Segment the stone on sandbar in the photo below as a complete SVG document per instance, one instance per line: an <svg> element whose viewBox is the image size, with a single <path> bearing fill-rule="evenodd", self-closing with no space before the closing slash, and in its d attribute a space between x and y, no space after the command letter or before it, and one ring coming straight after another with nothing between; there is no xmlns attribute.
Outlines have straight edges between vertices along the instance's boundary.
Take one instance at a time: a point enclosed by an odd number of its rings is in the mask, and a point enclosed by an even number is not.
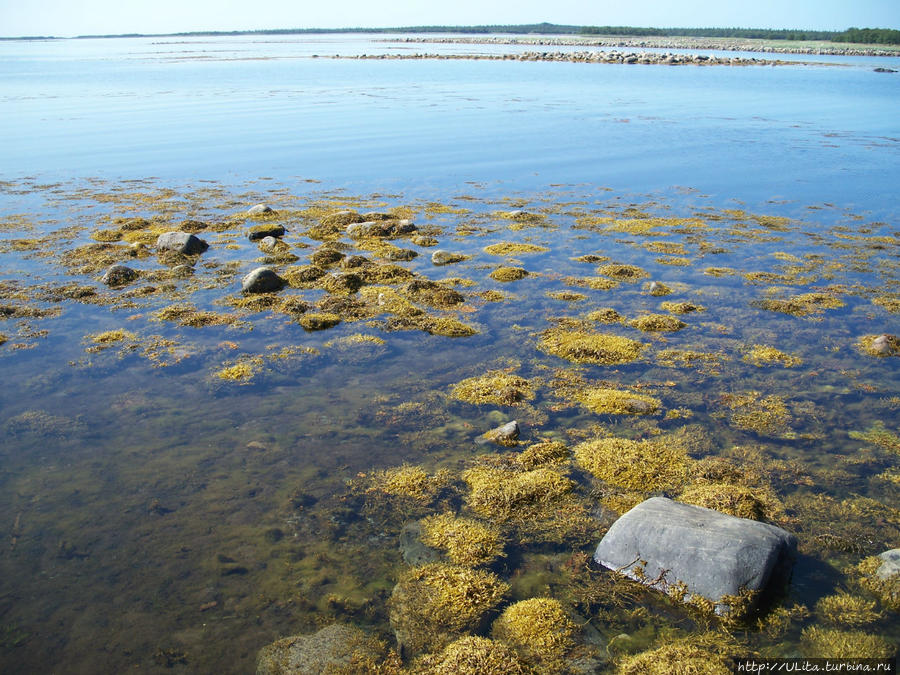
<svg viewBox="0 0 900 675"><path fill-rule="evenodd" d="M190 233L178 231L171 231L160 235L157 239L156 246L158 250L169 250L188 255L200 254L208 249L208 244L203 240Z"/></svg>
<svg viewBox="0 0 900 675"><path fill-rule="evenodd" d="M272 270L265 267L261 267L252 271L242 279L242 291L245 293L262 293L278 291L285 286L287 282Z"/></svg>
<svg viewBox="0 0 900 675"><path fill-rule="evenodd" d="M594 560L601 565L662 591L674 591L680 583L686 586L688 599L695 594L717 603L716 612L728 611L728 604L720 602L724 596L737 595L743 590L761 591L769 585L788 582L796 552L797 540L793 535L778 527L752 520L739 518L710 509L676 502L663 497L654 497L639 504L615 521L596 549Z"/></svg>

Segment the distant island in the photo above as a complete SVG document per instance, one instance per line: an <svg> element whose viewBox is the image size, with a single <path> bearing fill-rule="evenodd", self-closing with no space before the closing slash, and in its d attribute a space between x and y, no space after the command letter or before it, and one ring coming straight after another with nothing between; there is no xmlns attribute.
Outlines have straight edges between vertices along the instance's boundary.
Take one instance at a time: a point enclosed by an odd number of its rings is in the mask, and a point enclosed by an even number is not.
<svg viewBox="0 0 900 675"><path fill-rule="evenodd" d="M132 33L109 35L81 35L74 38L61 38L47 36L0 37L3 40L31 40L109 38L220 36L320 34L347 33L398 34L406 33L517 34L649 37L672 37L735 38L793 41L823 41L877 45L900 45L900 30L881 28L849 28L843 31L819 31L796 29L702 28L662 28L615 26L585 26L539 23L519 25L433 26L418 26L375 28L297 28L231 31L197 31L157 34Z"/></svg>

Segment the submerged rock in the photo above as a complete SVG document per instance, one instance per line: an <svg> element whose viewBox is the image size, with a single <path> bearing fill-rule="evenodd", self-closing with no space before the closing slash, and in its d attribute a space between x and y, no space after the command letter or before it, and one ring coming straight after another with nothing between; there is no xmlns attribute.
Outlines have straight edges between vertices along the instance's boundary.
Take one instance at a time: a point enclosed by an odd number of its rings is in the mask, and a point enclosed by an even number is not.
<svg viewBox="0 0 900 675"><path fill-rule="evenodd" d="M265 267L261 267L252 271L242 279L242 292L247 293L262 293L278 291L285 286L287 282L272 270Z"/></svg>
<svg viewBox="0 0 900 675"><path fill-rule="evenodd" d="M659 590L674 594L685 590L684 600L696 595L715 603L717 613L730 611L726 596L736 596L745 591L762 591L771 585L788 581L796 553L797 541L793 535L773 525L727 515L711 509L679 503L663 497L654 497L641 503L615 521L596 549L594 560L601 565Z"/></svg>
<svg viewBox="0 0 900 675"><path fill-rule="evenodd" d="M517 445L520 432L520 427L515 419L487 432L482 436L485 440L496 443L505 447L513 447Z"/></svg>
<svg viewBox="0 0 900 675"><path fill-rule="evenodd" d="M880 579L885 580L895 576L900 576L900 548L886 551L878 555L882 561L875 573L875 576Z"/></svg>
<svg viewBox="0 0 900 675"><path fill-rule="evenodd" d="M100 281L109 286L123 286L135 280L140 276L139 272L121 264L112 264L106 271Z"/></svg>
<svg viewBox="0 0 900 675"><path fill-rule="evenodd" d="M201 254L209 248L208 244L203 240L190 233L178 231L172 231L160 235L157 239L156 246L158 250L162 251L166 250L188 255Z"/></svg>
<svg viewBox="0 0 900 675"><path fill-rule="evenodd" d="M466 259L465 255L450 252L443 250L435 250L432 254L431 258L432 264L438 266L456 263Z"/></svg>
<svg viewBox="0 0 900 675"><path fill-rule="evenodd" d="M354 664L369 662L374 664L384 657L384 653L377 641L359 628L338 624L331 624L315 633L290 637L279 640L261 649L257 661L257 675L315 675L349 668Z"/></svg>

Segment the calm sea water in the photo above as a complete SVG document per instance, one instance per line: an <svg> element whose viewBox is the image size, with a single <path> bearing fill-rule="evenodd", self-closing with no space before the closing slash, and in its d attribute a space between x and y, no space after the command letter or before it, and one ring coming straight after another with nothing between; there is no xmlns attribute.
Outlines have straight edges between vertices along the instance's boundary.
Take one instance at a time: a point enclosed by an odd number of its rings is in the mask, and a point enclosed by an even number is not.
<svg viewBox="0 0 900 675"><path fill-rule="evenodd" d="M386 632L385 603L401 566L393 528L348 515L360 502L345 500L346 480L407 461L459 471L480 451L474 436L505 418L518 415L530 439L551 435L572 444L592 430L649 438L688 426L709 438L694 453L784 462L774 486L806 548L788 601L809 605L843 587L840 566L900 544L897 485L882 477L897 467L898 358L863 358L853 343L865 334L900 333L896 314L871 300L897 297L900 74L874 73L874 67L900 65L890 58L808 57L819 64L771 67L671 67L472 61L338 61L327 56L402 52L497 53L525 47L393 44L358 35L297 38L184 38L0 42L0 306L19 309L2 314L0 419L0 669L4 672L252 672L257 651L270 641L342 619ZM431 279L461 276L468 309L453 315L480 330L472 337L454 339L362 321L308 334L286 315L244 312L237 325L195 328L160 319L157 312L180 302L223 314L239 294L238 280L262 254L242 234L243 221L201 234L212 244L189 281L171 279L154 256L129 262L147 274L144 294L105 290L95 271L75 272L61 257L122 218L199 219L218 224L262 200L287 214L288 242L301 261L321 243L307 235L308 208L411 209L418 226L433 229L442 247L473 256L458 266L434 267L427 246L403 267ZM615 292L573 287L567 278L594 276L594 267L571 259L588 252L640 267L707 311L683 317L690 327L674 334L642 335L632 328L609 328L646 341L654 355L668 347L722 355L715 373L653 361L577 371L587 382L650 388L670 410L692 409L693 417L650 420L598 415L556 399L550 383L570 364L535 349L539 334L560 317L575 319L598 307L612 307L628 319L660 308L640 284L623 283ZM464 404L446 395L454 383L495 368L511 368L545 388L534 404L514 411ZM581 226L583 215L698 215L729 225L711 234L677 230L648 248L640 235ZM722 400L749 391L785 398L790 420L776 434L748 432ZM507 260L531 272L526 280L502 285L487 275L502 259L483 252L486 244L525 240L550 250ZM516 593L527 598L528 583L563 588L561 567L531 550L518 561ZM824 292L844 303L804 318L757 308L760 300ZM836 512L866 524L866 542L829 549L816 538ZM741 360L753 344L772 345L803 360L802 368L758 367ZM223 382L216 371L255 358L264 365L247 386ZM764 644L773 653L806 655L798 626ZM89 335L119 328L135 333L134 341L97 351ZM693 625L666 609L633 632L647 643L666 622ZM59 285L96 287L101 303L60 300ZM516 207L545 216L521 231L497 214ZM841 503L814 523L810 494ZM887 612L870 630L896 636L897 618ZM385 340L383 345L331 342L362 332ZM506 302L487 303L476 292L505 291ZM287 347L319 350L278 359L271 355ZM294 292L311 303L326 296L320 288ZM749 213L791 219L759 226ZM627 629L596 624L607 639ZM546 295L577 290L581 300ZM812 478L793 482L788 466Z"/></svg>

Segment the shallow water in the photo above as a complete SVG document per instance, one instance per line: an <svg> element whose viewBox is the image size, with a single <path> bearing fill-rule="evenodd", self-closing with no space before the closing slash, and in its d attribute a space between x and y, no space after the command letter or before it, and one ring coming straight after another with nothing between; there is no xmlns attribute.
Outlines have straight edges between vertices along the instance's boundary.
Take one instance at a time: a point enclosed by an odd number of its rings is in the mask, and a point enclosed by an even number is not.
<svg viewBox="0 0 900 675"><path fill-rule="evenodd" d="M259 60L300 44L306 54L318 43L217 39L210 42L240 60L198 60L178 41L179 61L148 40L1 43L3 142L0 240L1 335L0 355L6 386L0 393L0 496L9 542L1 550L0 659L4 672L98 672L138 667L148 671L247 672L264 644L340 619L387 633L387 599L403 564L395 539L403 523L447 504L381 513L374 471L409 462L456 475L457 508L466 496L459 474L480 454L504 452L474 441L505 419L519 419L525 442L551 437L572 445L597 435L675 439L696 459L721 455L760 472L787 509L783 525L800 536L802 557L784 606L808 605L844 586L857 592L845 567L900 543L897 488L898 358L867 356L857 345L863 336L897 332L898 221L893 189L898 175L897 80L859 68L666 68L534 63ZM246 238L243 210L262 200L277 208L298 266L322 243L308 232L329 211L402 209L443 248L472 257L444 268L430 264L431 248L394 239L420 256L397 264L426 279L456 278L466 301L452 309L423 308L432 315L460 320L479 332L459 339L392 328L391 317L369 305L365 318L309 333L289 314L235 307L240 279L264 254ZM524 545L512 535L500 574L514 582L513 599L550 592L593 621L599 646L624 630L646 648L671 625L693 630L702 622L648 596L608 617L575 593L567 560L593 543ZM173 278L156 255L126 260L146 277L121 290L100 285L101 268L77 272L62 257L136 215L163 229L193 217L210 225L198 234L211 244L189 279ZM577 365L539 349L546 329L608 306L628 320L660 310L665 300L702 304L676 333L643 333L628 324L578 324L647 344L638 361L615 366ZM532 380L537 398L519 406L471 405L451 396L455 383L500 368ZM572 399L564 381L650 393L663 405L652 415L598 415ZM747 651L812 656L800 630L823 620L816 612L774 636L751 630L741 640ZM597 264L573 260L586 253L641 267L648 278L598 291L572 281L602 276ZM231 325L182 326L157 312L180 303L233 316ZM650 232L619 230L599 218L640 219L653 215L701 219L703 229L666 222ZM502 241L541 244L546 252L496 256L483 249ZM580 497L597 501L605 488L572 463ZM797 316L776 303L812 292L827 298ZM752 363L753 345L773 346L798 363ZM501 263L524 267L530 276L505 284L488 276ZM223 381L217 373L238 362L256 368L248 381ZM667 349L703 352L707 361L684 365L664 358ZM316 304L329 294L313 285L281 291ZM896 614L885 613L869 631L896 636ZM105 346L90 337L119 328L134 335ZM73 283L96 291L78 301L57 289ZM670 285L670 297L648 295L650 279ZM523 222L503 216L515 208L537 215ZM650 612L644 619L622 618L640 605ZM385 342L339 342L360 333ZM596 512L598 538L612 513ZM333 51L371 47L338 40ZM774 417L759 401L785 405Z"/></svg>

